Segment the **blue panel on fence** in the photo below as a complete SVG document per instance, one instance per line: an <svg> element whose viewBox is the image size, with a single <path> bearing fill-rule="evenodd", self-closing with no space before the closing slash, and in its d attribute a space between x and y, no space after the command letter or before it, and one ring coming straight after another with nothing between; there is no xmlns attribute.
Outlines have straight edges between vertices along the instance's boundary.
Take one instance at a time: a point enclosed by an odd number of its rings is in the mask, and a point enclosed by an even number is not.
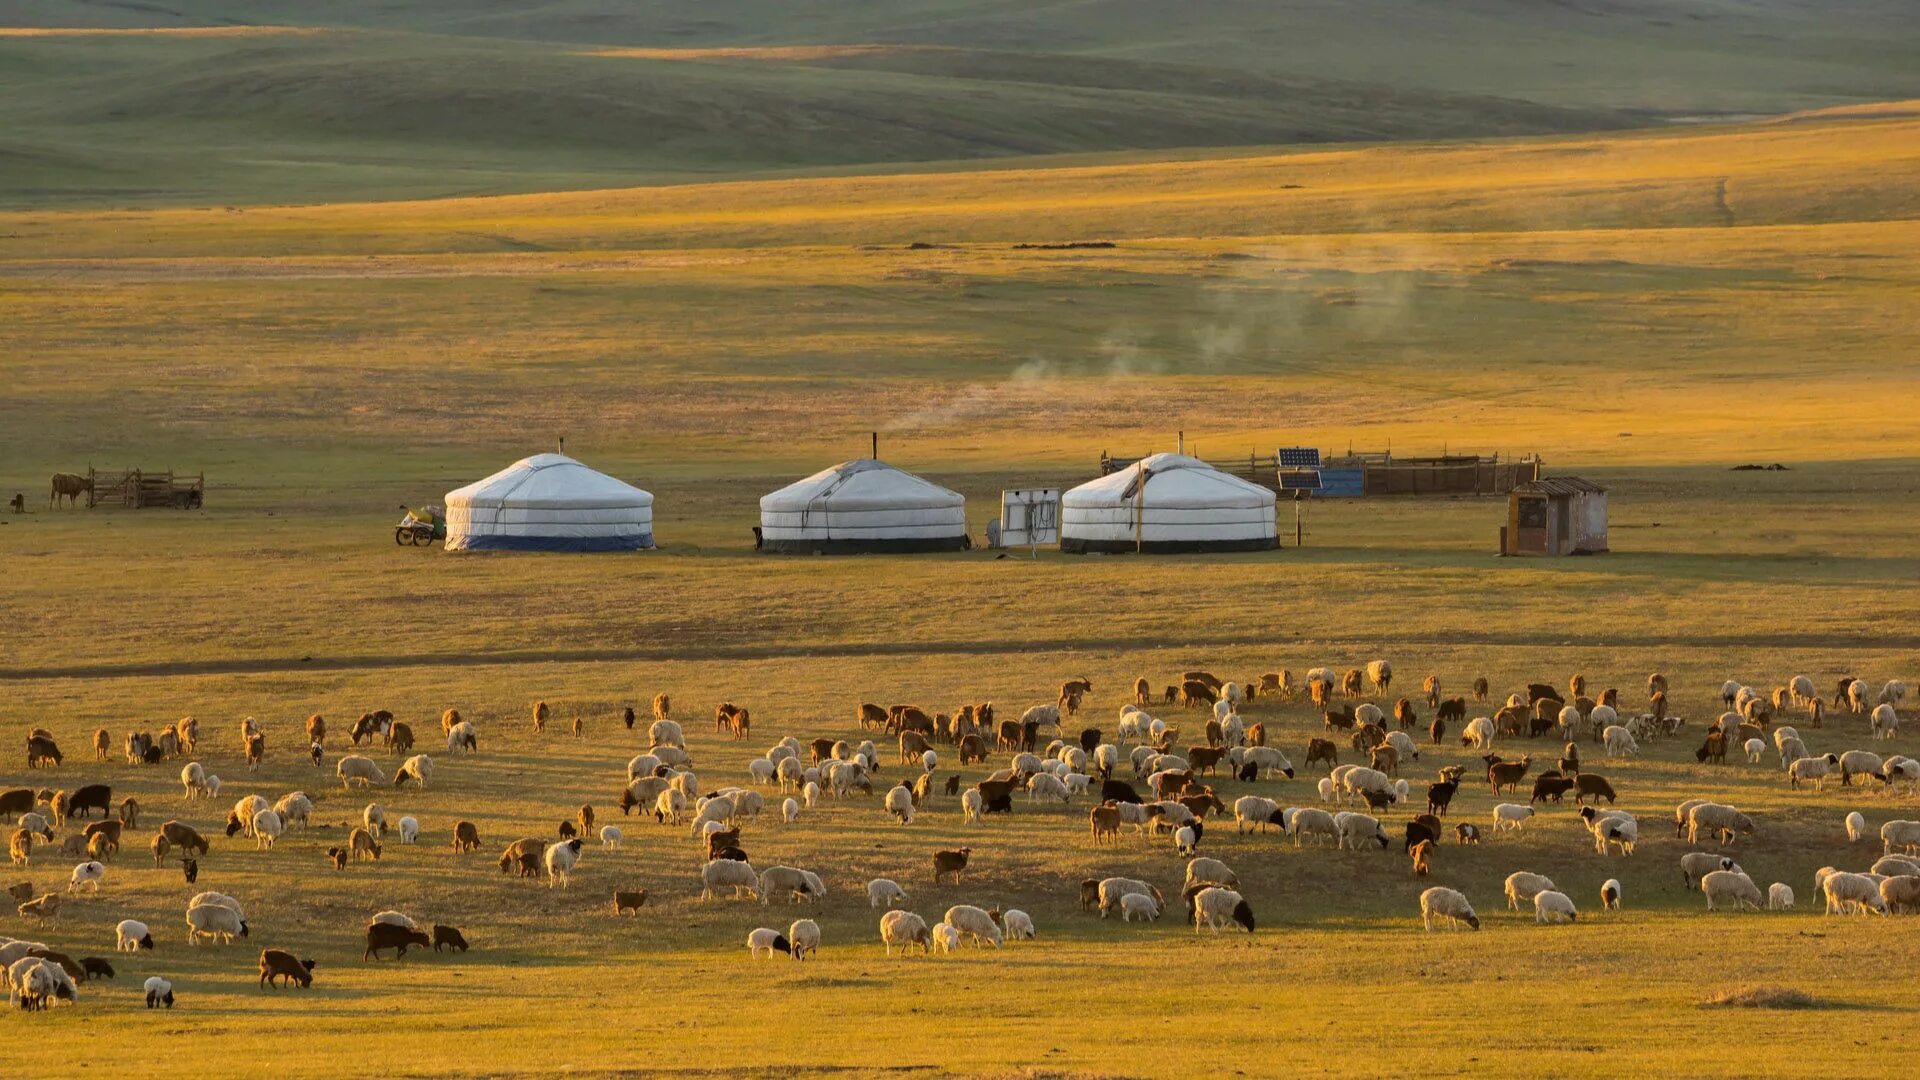
<svg viewBox="0 0 1920 1080"><path fill-rule="evenodd" d="M1361 497L1364 492L1364 469L1320 469L1321 487L1313 493L1315 497Z"/></svg>

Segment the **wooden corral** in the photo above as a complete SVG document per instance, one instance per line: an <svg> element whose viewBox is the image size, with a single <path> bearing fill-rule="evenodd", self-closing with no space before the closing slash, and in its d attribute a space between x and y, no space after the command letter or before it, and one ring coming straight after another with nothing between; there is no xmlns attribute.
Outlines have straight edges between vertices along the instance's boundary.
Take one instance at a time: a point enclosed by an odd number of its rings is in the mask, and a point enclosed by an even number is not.
<svg viewBox="0 0 1920 1080"><path fill-rule="evenodd" d="M1390 452L1325 455L1319 467L1325 485L1312 491L1315 496L1444 495L1499 495L1540 477L1544 463L1535 455L1505 460L1499 455L1447 455L1427 457L1396 457ZM1204 460L1212 467L1280 492L1294 490L1280 480L1284 470L1279 455L1249 454L1243 457ZM1132 466L1138 457L1114 457L1103 450L1101 457L1101 476Z"/></svg>
<svg viewBox="0 0 1920 1080"><path fill-rule="evenodd" d="M181 509L198 509L204 504L204 473L192 475L177 474L171 470L161 471L133 470L122 472L98 472L89 467L87 475L92 482L88 500L89 507L104 505L131 508L163 507Z"/></svg>
<svg viewBox="0 0 1920 1080"><path fill-rule="evenodd" d="M1507 525L1503 531L1502 553L1506 555L1557 555L1602 553L1608 551L1607 524L1607 488L1578 477L1541 478L1516 486L1510 493Z"/></svg>

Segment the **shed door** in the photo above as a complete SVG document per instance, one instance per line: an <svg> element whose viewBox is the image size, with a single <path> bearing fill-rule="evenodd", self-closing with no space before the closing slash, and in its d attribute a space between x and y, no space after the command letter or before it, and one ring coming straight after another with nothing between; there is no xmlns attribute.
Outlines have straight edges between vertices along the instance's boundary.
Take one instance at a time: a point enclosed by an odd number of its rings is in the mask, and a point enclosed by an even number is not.
<svg viewBox="0 0 1920 1080"><path fill-rule="evenodd" d="M1553 554L1564 554L1572 550L1574 546L1571 499L1562 498L1553 502L1554 527L1552 549Z"/></svg>
<svg viewBox="0 0 1920 1080"><path fill-rule="evenodd" d="M1533 496L1520 496L1517 501L1516 518L1516 534L1513 541L1516 553L1541 554L1548 552L1548 505L1545 497Z"/></svg>

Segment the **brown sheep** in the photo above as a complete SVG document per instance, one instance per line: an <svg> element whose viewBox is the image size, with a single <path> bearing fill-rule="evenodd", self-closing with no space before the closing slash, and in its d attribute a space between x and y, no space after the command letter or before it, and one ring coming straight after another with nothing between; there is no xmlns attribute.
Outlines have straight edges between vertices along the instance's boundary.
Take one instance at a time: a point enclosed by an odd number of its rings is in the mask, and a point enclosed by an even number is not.
<svg viewBox="0 0 1920 1080"><path fill-rule="evenodd" d="M1343 674L1341 681L1341 692L1344 697L1357 698L1363 696L1364 686L1364 674L1361 669L1350 669Z"/></svg>
<svg viewBox="0 0 1920 1080"><path fill-rule="evenodd" d="M119 846L117 838L103 833L87 834L85 850L88 857L96 861L109 861L113 854L117 853Z"/></svg>
<svg viewBox="0 0 1920 1080"><path fill-rule="evenodd" d="M1570 698L1576 699L1584 696L1586 692L1587 680L1583 674L1576 673L1570 677L1568 686Z"/></svg>
<svg viewBox="0 0 1920 1080"><path fill-rule="evenodd" d="M733 715L737 712L739 707L730 702L722 702L715 707L715 730L722 733L731 731Z"/></svg>
<svg viewBox="0 0 1920 1080"><path fill-rule="evenodd" d="M443 736L451 735L453 728L463 721L459 709L451 707L443 711L441 719L441 727Z"/></svg>
<svg viewBox="0 0 1920 1080"><path fill-rule="evenodd" d="M247 767L250 772L257 770L264 757L265 742L264 735L257 733L249 737L246 746L246 751L245 755Z"/></svg>
<svg viewBox="0 0 1920 1080"><path fill-rule="evenodd" d="M926 736L916 731L902 731L899 736L899 759L902 764L918 763L930 746Z"/></svg>
<svg viewBox="0 0 1920 1080"><path fill-rule="evenodd" d="M1169 685L1164 688L1163 699L1165 704L1173 704L1178 700L1179 694L1179 687Z"/></svg>
<svg viewBox="0 0 1920 1080"><path fill-rule="evenodd" d="M1370 757L1370 767L1378 771L1397 776L1397 769L1399 761L1398 751L1391 745L1381 744L1372 749Z"/></svg>
<svg viewBox="0 0 1920 1080"><path fill-rule="evenodd" d="M1180 796L1177 801L1197 818L1204 819L1210 811L1224 814L1229 810L1217 796L1211 787L1204 787L1197 792Z"/></svg>
<svg viewBox="0 0 1920 1080"><path fill-rule="evenodd" d="M1183 681L1197 681L1205 683L1217 693L1223 688L1224 684L1222 680L1212 673L1204 670L1184 671L1181 677Z"/></svg>
<svg viewBox="0 0 1920 1080"><path fill-rule="evenodd" d="M595 810L590 804L582 804L578 809L576 817L579 827L579 835L591 835L595 820Z"/></svg>
<svg viewBox="0 0 1920 1080"><path fill-rule="evenodd" d="M952 875L955 884L960 884L970 861L970 846L957 849L936 851L933 856L935 885L940 884L943 876Z"/></svg>
<svg viewBox="0 0 1920 1080"><path fill-rule="evenodd" d="M1434 847L1434 841L1423 839L1413 846L1411 853L1413 876L1420 877L1428 877L1431 872L1431 860Z"/></svg>
<svg viewBox="0 0 1920 1080"><path fill-rule="evenodd" d="M110 733L104 728L96 730L93 735L93 744L97 761L105 761L109 758L111 743Z"/></svg>
<svg viewBox="0 0 1920 1080"><path fill-rule="evenodd" d="M538 876L541 871L540 861L547 842L542 838L527 837L515 841L506 848L499 860L499 866L502 873L509 873L518 870L522 876ZM528 866L532 866L532 872L528 871Z"/></svg>
<svg viewBox="0 0 1920 1080"><path fill-rule="evenodd" d="M467 852L475 850L480 846L481 841L476 827L472 822L463 820L457 823L454 829L452 844L453 849L457 852Z"/></svg>
<svg viewBox="0 0 1920 1080"><path fill-rule="evenodd" d="M349 849L355 859L369 858L377 861L381 854L381 846L369 831L363 827L355 827L349 835Z"/></svg>
<svg viewBox="0 0 1920 1080"><path fill-rule="evenodd" d="M316 744L324 746L326 731L326 724L324 718L321 714L312 714L307 719L305 725L308 741L310 745Z"/></svg>
<svg viewBox="0 0 1920 1080"><path fill-rule="evenodd" d="M61 893L50 893L19 904L16 909L20 915L55 919L62 903Z"/></svg>
<svg viewBox="0 0 1920 1080"><path fill-rule="evenodd" d="M1152 695L1151 684L1144 676L1135 680L1133 687L1133 700L1135 704L1143 707L1150 704Z"/></svg>
<svg viewBox="0 0 1920 1080"><path fill-rule="evenodd" d="M857 717L860 726L864 729L883 729L888 721L888 715L885 709L874 703L862 703L858 706Z"/></svg>
<svg viewBox="0 0 1920 1080"><path fill-rule="evenodd" d="M1430 674L1423 682L1423 690L1429 708L1434 708L1438 706L1440 700L1441 684L1438 674Z"/></svg>
<svg viewBox="0 0 1920 1080"><path fill-rule="evenodd" d="M138 828L138 821L140 810L140 806L136 799L129 796L121 801L118 812L118 818L126 828L133 829Z"/></svg>
<svg viewBox="0 0 1920 1080"><path fill-rule="evenodd" d="M1083 697L1092 693L1092 688L1090 680L1084 677L1070 680L1063 683L1060 689L1059 699L1063 702L1070 696L1075 697Z"/></svg>
<svg viewBox="0 0 1920 1080"><path fill-rule="evenodd" d="M334 846L326 849L325 854L336 871L345 871L351 853L345 848Z"/></svg>
<svg viewBox="0 0 1920 1080"><path fill-rule="evenodd" d="M1418 723L1418 718L1411 700L1402 697L1394 705L1394 719L1399 729L1405 731L1413 729Z"/></svg>
<svg viewBox="0 0 1920 1080"><path fill-rule="evenodd" d="M1182 682L1179 692L1179 703L1185 708L1211 707L1218 699L1218 693L1215 688L1200 680L1189 679Z"/></svg>
<svg viewBox="0 0 1920 1080"><path fill-rule="evenodd" d="M1305 764L1310 767L1317 761L1325 761L1330 769L1338 766L1337 746L1330 740L1319 738L1311 738L1308 744Z"/></svg>
<svg viewBox="0 0 1920 1080"><path fill-rule="evenodd" d="M654 721L665 721L671 719L671 699L667 693L662 692L655 695L651 702L651 713Z"/></svg>
<svg viewBox="0 0 1920 1080"><path fill-rule="evenodd" d="M534 732L538 733L543 732L545 724L551 714L548 704L543 700L537 700L532 707L532 723Z"/></svg>
<svg viewBox="0 0 1920 1080"><path fill-rule="evenodd" d="M209 842L194 829L180 822L170 820L160 826L160 836L173 847L177 847L189 854L205 856L210 849Z"/></svg>
<svg viewBox="0 0 1920 1080"><path fill-rule="evenodd" d="M1310 701L1316 707L1323 709L1330 703L1332 684L1326 680L1317 678L1309 680L1308 685Z"/></svg>
<svg viewBox="0 0 1920 1080"><path fill-rule="evenodd" d="M266 949L261 952L258 963L259 977L259 986L295 984L302 988L310 988L312 981L312 970L315 964L314 960L302 960L290 953L275 949Z"/></svg>
<svg viewBox="0 0 1920 1080"><path fill-rule="evenodd" d="M962 738L958 746L959 762L963 765L976 762L983 763L988 760L988 749L985 741L979 734L970 734Z"/></svg>
<svg viewBox="0 0 1920 1080"><path fill-rule="evenodd" d="M25 829L18 829L11 836L9 842L10 866L31 865L31 856L34 840L33 834Z"/></svg>
<svg viewBox="0 0 1920 1080"><path fill-rule="evenodd" d="M634 891L626 891L616 890L613 895L615 913L617 917L631 910L637 916L638 909L646 905L649 897L649 892L645 889Z"/></svg>
<svg viewBox="0 0 1920 1080"><path fill-rule="evenodd" d="M1256 722L1248 727L1245 734L1249 746L1266 746L1266 730L1263 722Z"/></svg>
<svg viewBox="0 0 1920 1080"><path fill-rule="evenodd" d="M751 724L750 713L748 709L742 707L736 709L728 719L728 731L736 742L749 738Z"/></svg>
<svg viewBox="0 0 1920 1080"><path fill-rule="evenodd" d="M730 847L737 846L741 835L740 829L736 826L731 828L718 830L705 834L706 856L709 861L718 857L718 853Z"/></svg>
<svg viewBox="0 0 1920 1080"><path fill-rule="evenodd" d="M425 932L394 924L374 922L366 925L366 945L362 959L377 959L380 951L386 949L394 949L396 958L403 957L409 947L426 947L431 945L431 939Z"/></svg>
<svg viewBox="0 0 1920 1080"><path fill-rule="evenodd" d="M386 745L390 753L399 754L411 753L416 740L410 726L403 722L395 722L389 726L385 738Z"/></svg>
<svg viewBox="0 0 1920 1080"><path fill-rule="evenodd" d="M1226 748L1218 746L1203 747L1199 746L1188 747L1187 755L1194 774L1203 772L1216 775L1219 762L1226 757L1228 752Z"/></svg>
<svg viewBox="0 0 1920 1080"><path fill-rule="evenodd" d="M1530 755L1523 756L1518 762L1502 760L1496 755L1489 755L1486 759L1488 767L1487 774L1494 793L1498 794L1502 788L1517 789L1517 783L1529 772L1531 759Z"/></svg>
<svg viewBox="0 0 1920 1080"><path fill-rule="evenodd" d="M21 881L6 887L9 898L16 903L24 902L33 898L34 890L31 881Z"/></svg>
<svg viewBox="0 0 1920 1080"><path fill-rule="evenodd" d="M1094 842L1098 844L1110 839L1117 843L1120 821L1119 812L1114 803L1107 802L1093 808L1090 812L1090 829Z"/></svg>

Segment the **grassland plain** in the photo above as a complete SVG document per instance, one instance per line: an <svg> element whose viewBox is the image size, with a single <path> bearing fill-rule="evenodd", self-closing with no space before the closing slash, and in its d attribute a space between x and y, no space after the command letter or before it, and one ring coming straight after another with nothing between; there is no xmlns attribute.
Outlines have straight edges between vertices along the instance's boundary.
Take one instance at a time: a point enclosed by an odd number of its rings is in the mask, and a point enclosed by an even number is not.
<svg viewBox="0 0 1920 1080"><path fill-rule="evenodd" d="M8 388L0 397L0 486L28 492L36 512L0 525L0 732L48 725L71 754L57 782L107 781L166 816L213 826L240 794L308 790L325 825L265 851L219 839L200 883L242 897L256 926L247 947L186 949L179 874L130 849L105 888L33 935L81 954L104 955L119 917L147 918L162 943L8 1046L27 1075L93 1071L240 1076L293 1045L314 1074L1193 1074L1351 1074L1356 1060L1433 1073L1800 1075L1881 1068L1914 1022L1908 921L1827 919L1810 910L1813 869L1871 863L1839 821L1918 816L1911 794L1787 791L1775 764L1695 765L1692 739L1727 676L1770 687L1794 673L1916 679L1914 344L1916 123L1897 110L1668 133L1090 163L1063 168L309 208L0 215L0 314ZM1405 686L1432 670L1455 692L1483 673L1500 689L1580 671L1634 700L1649 670L1671 675L1690 735L1602 765L1647 828L1639 855L1601 860L1565 806L1479 849L1443 848L1434 880L1467 890L1489 923L1480 935L1422 934L1404 856L1342 854L1214 828L1202 848L1235 866L1263 924L1253 939L1100 922L1074 904L1080 877L1128 872L1173 887L1181 868L1164 839L1093 849L1079 807L1035 808L967 829L948 798L904 828L861 799L746 831L755 863L811 866L828 879L819 962L746 965L741 938L800 911L696 901L694 843L681 831L630 818L622 851L592 850L569 891L501 877L492 853L591 802L606 816L643 735L616 726L617 707L673 693L705 783L731 783L778 736L851 735L858 700L1037 702L1073 674L1094 679L1093 724L1110 729L1121 683L1204 665L1231 676L1391 657ZM1001 486L1084 479L1096 452L1165 448L1175 427L1216 457L1284 443L1530 451L1612 485L1614 555L1552 562L1492 559L1497 500L1381 500L1312 506L1308 547L1265 556L761 559L745 543L759 493L861 449L878 426L885 456L965 491L976 529ZM657 492L664 551L630 558L450 557L391 545L394 504L431 498L565 433L580 456ZM479 721L481 754L440 761L431 790L345 794L298 758L300 718L390 707L427 736L450 704ZM1791 882L1799 912L1710 918L1681 882L1663 819L1680 799L1711 792L1757 813L1763 832L1735 853L1759 882ZM996 954L886 961L858 887L877 873L900 876L924 916L976 900L1031 911L1043 937ZM195 514L46 511L45 474L87 463L208 469L209 509ZM213 807L181 801L174 768L84 761L91 730L148 728L196 714L226 788ZM353 954L362 917L390 905L469 929L474 953L367 965ZM320 857L370 798L424 823L423 842L335 875ZM1583 907L1578 925L1553 931L1498 909L1499 880L1520 867L1550 873ZM255 990L252 946L291 947L322 962L310 994ZM1750 982L1808 991L1813 1012L1704 1009L1706 996ZM1319 719L1300 703L1251 706L1298 765ZM754 739L722 743L699 721L723 697L754 708ZM138 1011L137 976L174 976L183 1004L156 1026ZM978 877L934 890L928 852L971 842ZM585 740L527 730L534 698L587 718ZM269 761L249 777L231 734L243 714L267 724ZM1313 800L1309 773L1293 781L1218 782L1222 794ZM1869 745L1858 717L1806 733L1817 751ZM616 886L654 890L640 918L614 919L606 895ZM478 823L484 850L458 858L444 844L455 819ZM1609 875L1626 882L1627 910L1601 917L1595 889ZM1017 251L1018 242L1113 238L1114 249ZM1472 756L1453 744L1427 751L1408 777ZM21 876L52 889L67 867L45 855ZM1454 812L1486 824L1493 797L1478 788ZM1819 1033L1818 1055L1782 1048L1782 1031ZM1790 473L1730 473L1728 466L1783 460ZM6 762L0 783L52 781Z"/></svg>

